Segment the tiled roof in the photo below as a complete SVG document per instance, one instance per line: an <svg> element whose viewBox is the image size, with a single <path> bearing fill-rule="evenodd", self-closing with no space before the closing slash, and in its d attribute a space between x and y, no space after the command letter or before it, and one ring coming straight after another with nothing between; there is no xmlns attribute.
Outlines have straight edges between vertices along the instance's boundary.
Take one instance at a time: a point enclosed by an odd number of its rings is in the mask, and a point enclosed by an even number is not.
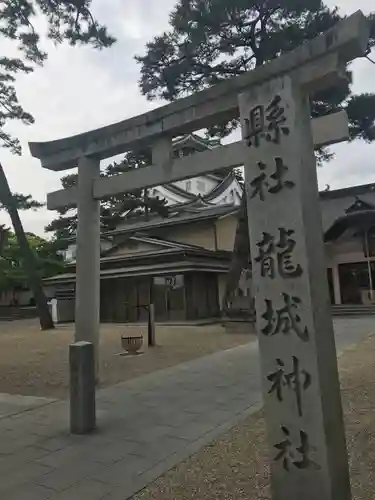
<svg viewBox="0 0 375 500"><path fill-rule="evenodd" d="M173 147L177 146L182 145L190 141L191 141L200 145L206 148L211 148L220 145L220 141L215 139L207 139L193 133L191 133L174 139L173 142Z"/></svg>
<svg viewBox="0 0 375 500"><path fill-rule="evenodd" d="M128 242L132 241L151 244L156 246L163 247L166 249L179 250L202 250L202 247L195 245L168 240L161 238L140 233L136 233L132 235L125 237L115 245L102 253L102 257L106 257L111 255L115 251L120 248ZM138 254L141 252L137 252L137 256Z"/></svg>
<svg viewBox="0 0 375 500"><path fill-rule="evenodd" d="M371 183L367 184L353 186L332 190L320 191L320 197L323 199L340 198L348 196L356 196L365 194L371 192L375 192L375 183Z"/></svg>
<svg viewBox="0 0 375 500"><path fill-rule="evenodd" d="M180 196L185 198L190 201L197 200L201 198L204 200L209 201L213 200L223 192L235 179L234 174L231 172L223 178L219 179L215 179L220 183L208 193L204 195L196 195L185 190L173 184L163 186L165 189Z"/></svg>
<svg viewBox="0 0 375 500"><path fill-rule="evenodd" d="M237 212L238 208L232 204L228 205L212 205L212 207L193 212L189 210L177 212L168 217L164 217L159 216L151 217L148 221L142 220L133 220L115 230L106 232L105 236L112 236L120 234L125 234L131 232L137 232L144 231L158 227L162 227L167 226L186 223L194 221L210 219Z"/></svg>
<svg viewBox="0 0 375 500"><path fill-rule="evenodd" d="M354 203L346 210L346 213L356 212L366 210L373 210L375 209L375 205L374 204L367 201L365 201L356 196Z"/></svg>
<svg viewBox="0 0 375 500"><path fill-rule="evenodd" d="M100 273L101 277L114 277L125 276L148 275L151 273L159 275L180 272L185 272L195 270L224 273L228 271L231 256L231 252L223 251L215 251L191 246L191 248L174 248L146 251L128 255L104 256L100 259L101 268ZM44 279L43 282L47 284L52 284L66 282L73 282L75 279L75 261L66 265L67 272L59 275Z"/></svg>
<svg viewBox="0 0 375 500"><path fill-rule="evenodd" d="M203 199L208 201L214 199L221 194L232 184L235 179L234 173L230 172L217 186L204 196L203 195Z"/></svg>

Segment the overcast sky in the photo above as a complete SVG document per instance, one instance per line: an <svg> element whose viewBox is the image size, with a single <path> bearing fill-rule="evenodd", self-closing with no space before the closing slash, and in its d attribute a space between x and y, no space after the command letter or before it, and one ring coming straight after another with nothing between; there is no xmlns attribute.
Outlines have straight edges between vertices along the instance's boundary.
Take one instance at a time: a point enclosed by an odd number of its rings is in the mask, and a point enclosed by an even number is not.
<svg viewBox="0 0 375 500"><path fill-rule="evenodd" d="M112 48L100 52L90 49L48 45L49 59L43 68L38 68L32 75L23 75L16 80L20 99L25 108L34 115L36 122L34 126L14 125L8 128L21 139L23 147L23 157L16 157L3 150L0 156L13 191L32 194L38 200L45 201L47 192L60 188L60 174L42 169L38 160L31 158L27 145L28 140L38 141L49 140L70 135L121 120L146 111L161 103L149 103L138 90L139 68L133 59L133 55L142 53L146 42L168 28L168 15L176 0L93 0L93 10L98 17L119 40ZM331 189L375 181L375 146L357 141L351 144L342 144L331 149L336 153L335 159L318 171L320 187L330 184ZM355 92L375 92L375 66L364 59L353 63ZM25 229L42 235L44 227L55 214L44 210L22 213ZM325 0L331 6L338 5L343 12L351 13L358 8L367 13L375 9L374 0L339 0L335 1ZM6 214L0 213L0 222L8 222Z"/></svg>

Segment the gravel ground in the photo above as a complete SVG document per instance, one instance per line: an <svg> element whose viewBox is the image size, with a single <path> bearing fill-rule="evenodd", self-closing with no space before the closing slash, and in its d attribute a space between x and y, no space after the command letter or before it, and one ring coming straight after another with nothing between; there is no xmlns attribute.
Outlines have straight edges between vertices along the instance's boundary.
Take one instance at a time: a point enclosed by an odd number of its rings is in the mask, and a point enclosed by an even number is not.
<svg viewBox="0 0 375 500"><path fill-rule="evenodd" d="M191 457L174 468L132 498L132 500L247 500L270 500L265 426L262 412L258 412ZM353 496L353 500L374 500L375 494L375 335L362 343L347 350L341 357L339 362L349 455Z"/></svg>
<svg viewBox="0 0 375 500"><path fill-rule="evenodd" d="M51 331L41 332L37 321L25 320L0 324L0 393L18 394L56 398L64 398L68 396L68 346L73 338L73 326L63 326ZM226 349L251 341L254 337L248 334L227 334L220 325L171 327L167 326L159 326L156 330L156 340L158 345L154 348L143 347L144 354L137 356L120 356L120 334L147 334L146 327L135 327L116 325L102 325L101 331L100 362L101 386L107 386L145 374Z"/></svg>

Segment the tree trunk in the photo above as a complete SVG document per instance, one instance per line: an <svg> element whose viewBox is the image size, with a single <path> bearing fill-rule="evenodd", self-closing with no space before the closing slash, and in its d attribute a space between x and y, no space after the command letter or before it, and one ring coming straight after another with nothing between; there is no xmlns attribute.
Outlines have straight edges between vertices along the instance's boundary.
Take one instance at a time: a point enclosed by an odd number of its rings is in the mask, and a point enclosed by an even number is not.
<svg viewBox="0 0 375 500"><path fill-rule="evenodd" d="M30 247L20 219L17 206L10 190L6 175L0 162L0 199L2 203L7 210L11 219L15 235L16 235L22 258L22 263L29 285L34 297L42 330L54 329L54 325L48 305L46 297L43 290L41 279L37 270L37 264L35 256Z"/></svg>
<svg viewBox="0 0 375 500"><path fill-rule="evenodd" d="M243 188L243 192L237 220L237 224L233 254L227 278L222 307L224 314L228 315L233 297L239 283L242 269L248 269L251 267L250 256L250 246L247 218L247 209L245 188ZM251 299L249 299L249 312L252 308Z"/></svg>
<svg viewBox="0 0 375 500"><path fill-rule="evenodd" d="M223 313L228 314L230 303L238 286L242 269L249 269L251 272L251 266L250 243L247 216L247 209L245 185L243 185L243 190L240 207L237 220L237 225L234 246L232 259L229 270L226 285L223 302ZM264 62L264 58L258 49L256 56L256 67L262 66ZM253 297L251 297L249 301L249 311L254 312Z"/></svg>
<svg viewBox="0 0 375 500"><path fill-rule="evenodd" d="M8 230L5 228L0 226L0 256L1 258L4 249L7 242L8 234Z"/></svg>

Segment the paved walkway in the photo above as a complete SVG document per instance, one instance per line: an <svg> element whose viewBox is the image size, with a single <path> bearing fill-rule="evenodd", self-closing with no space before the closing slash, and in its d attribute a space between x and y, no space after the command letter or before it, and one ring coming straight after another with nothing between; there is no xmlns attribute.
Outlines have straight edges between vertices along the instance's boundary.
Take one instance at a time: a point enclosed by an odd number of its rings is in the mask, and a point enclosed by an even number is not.
<svg viewBox="0 0 375 500"><path fill-rule="evenodd" d="M6 417L17 414L24 411L31 410L37 407L43 406L57 400L51 399L47 398L30 396L14 395L4 393L0 393L0 419Z"/></svg>
<svg viewBox="0 0 375 500"><path fill-rule="evenodd" d="M257 343L255 342L222 352L98 391L98 432L90 436L72 436L67 432L69 406L66 401L53 402L0 420L0 499L13 500L125 500L177 463L235 424L239 420L259 407L261 402ZM363 339L375 331L375 318L334 320L338 350Z"/></svg>

